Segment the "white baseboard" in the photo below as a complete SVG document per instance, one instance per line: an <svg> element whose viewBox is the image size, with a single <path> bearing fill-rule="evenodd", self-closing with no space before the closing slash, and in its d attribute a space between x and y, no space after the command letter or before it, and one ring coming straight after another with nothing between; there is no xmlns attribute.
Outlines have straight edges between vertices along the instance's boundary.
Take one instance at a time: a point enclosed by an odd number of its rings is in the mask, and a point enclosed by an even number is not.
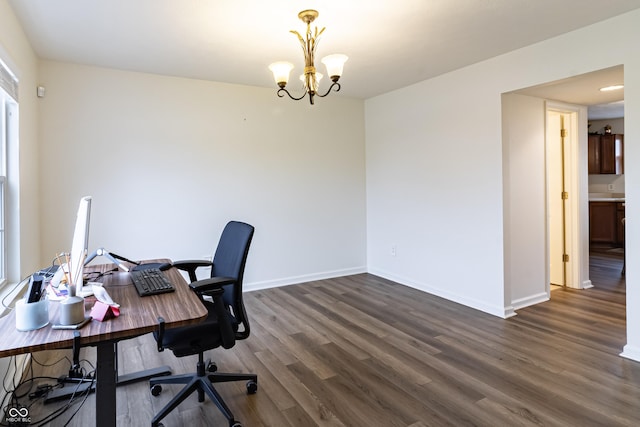
<svg viewBox="0 0 640 427"><path fill-rule="evenodd" d="M587 280L582 283L582 288L580 289L586 289L593 288L593 284L592 284L591 280Z"/></svg>
<svg viewBox="0 0 640 427"><path fill-rule="evenodd" d="M549 297L546 292L517 300L507 307L496 307L455 294L431 287L425 284L421 283L380 270L375 269L369 270L365 266L297 276L267 281L248 283L243 287L247 292L278 287L358 274L369 273L395 282L448 300L505 319L517 315L515 310L543 302L548 301ZM640 348L626 345L620 356L640 362ZM587 289L593 287L592 282L588 280L582 283L582 289Z"/></svg>
<svg viewBox="0 0 640 427"><path fill-rule="evenodd" d="M398 276L381 270L374 269L369 271L370 273L398 283L448 300L501 318L510 317L514 315L512 308L508 307L499 307L488 305L483 302L468 298L464 296L432 287L426 284L420 283L407 278Z"/></svg>
<svg viewBox="0 0 640 427"><path fill-rule="evenodd" d="M516 300L512 302L512 307L516 310L533 305L544 302L549 300L549 297L546 291L538 294Z"/></svg>
<svg viewBox="0 0 640 427"><path fill-rule="evenodd" d="M244 291L247 292L284 286L309 282L314 281L346 276L357 274L367 273L366 266L323 272L305 275L284 278L266 281L249 283L244 283Z"/></svg>
<svg viewBox="0 0 640 427"><path fill-rule="evenodd" d="M640 362L640 347L632 346L627 344L623 349L623 352L619 355L621 356L635 361Z"/></svg>
<svg viewBox="0 0 640 427"><path fill-rule="evenodd" d="M505 318L506 319L517 315L516 311L515 313L515 308L512 306L506 306L504 310L504 314L503 318Z"/></svg>

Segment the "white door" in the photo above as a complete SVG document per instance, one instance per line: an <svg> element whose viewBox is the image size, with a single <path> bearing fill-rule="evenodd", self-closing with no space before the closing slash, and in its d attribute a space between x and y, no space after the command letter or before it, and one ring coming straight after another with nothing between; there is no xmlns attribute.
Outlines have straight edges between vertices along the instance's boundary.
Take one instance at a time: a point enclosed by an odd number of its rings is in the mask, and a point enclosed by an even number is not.
<svg viewBox="0 0 640 427"><path fill-rule="evenodd" d="M561 133L563 118L561 113L553 111L547 111L547 166L548 190L549 247L550 284L565 286L565 275L563 257L565 253L565 224L562 194L564 190L563 181L563 158Z"/></svg>
<svg viewBox="0 0 640 427"><path fill-rule="evenodd" d="M578 196L577 191L569 191L570 188L575 188L575 179L571 174L575 172L572 163L572 147L577 146L578 136L576 126L577 116L575 112L567 112L548 109L547 114L546 133L547 155L547 203L549 255L549 280L551 284L563 286L575 287L572 277L572 270L576 257L572 255L574 225L577 221L574 207Z"/></svg>

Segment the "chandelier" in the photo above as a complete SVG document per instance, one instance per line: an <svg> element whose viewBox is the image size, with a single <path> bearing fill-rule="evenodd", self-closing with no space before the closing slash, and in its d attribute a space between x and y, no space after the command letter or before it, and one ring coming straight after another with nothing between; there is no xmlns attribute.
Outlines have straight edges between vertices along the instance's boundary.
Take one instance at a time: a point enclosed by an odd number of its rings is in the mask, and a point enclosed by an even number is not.
<svg viewBox="0 0 640 427"><path fill-rule="evenodd" d="M310 102L314 105L314 96L324 97L328 95L333 88L337 92L341 87L338 81L342 74L344 64L348 59L347 55L335 54L324 57L321 61L326 65L327 73L333 83L324 94L318 94L318 84L322 77L322 73L317 73L314 62L315 58L315 51L321 35L325 30L324 26L320 31L317 26L312 34L311 23L318 17L319 13L315 10L304 10L297 15L307 26L305 39L298 31L292 30L290 32L298 36L303 52L305 61L304 73L300 78L303 83L305 92L299 97L294 97L286 88L290 73L294 66L288 62L278 62L272 63L269 67L273 74L276 83L280 88L277 92L278 97L283 97L286 93L292 100L302 100L308 93Z"/></svg>

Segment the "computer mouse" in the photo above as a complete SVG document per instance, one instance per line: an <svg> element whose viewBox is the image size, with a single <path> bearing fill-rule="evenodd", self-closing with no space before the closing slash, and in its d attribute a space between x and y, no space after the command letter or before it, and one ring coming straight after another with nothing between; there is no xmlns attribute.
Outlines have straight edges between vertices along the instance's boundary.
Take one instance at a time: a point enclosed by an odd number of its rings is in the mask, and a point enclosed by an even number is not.
<svg viewBox="0 0 640 427"><path fill-rule="evenodd" d="M172 263L170 262L165 262L163 263L149 263L141 264L137 265L130 270L135 271L140 271L150 269L158 269L162 271L168 270L169 269L173 267Z"/></svg>
<svg viewBox="0 0 640 427"><path fill-rule="evenodd" d="M166 263L160 263L157 268L162 271L165 271L173 267L172 263L168 262L164 262Z"/></svg>

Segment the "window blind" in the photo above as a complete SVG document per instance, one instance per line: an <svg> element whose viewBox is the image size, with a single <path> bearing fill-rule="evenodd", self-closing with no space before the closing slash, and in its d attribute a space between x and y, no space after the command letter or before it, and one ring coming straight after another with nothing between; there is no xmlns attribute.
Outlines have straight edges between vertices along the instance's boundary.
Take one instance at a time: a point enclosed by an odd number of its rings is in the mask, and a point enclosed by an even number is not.
<svg viewBox="0 0 640 427"><path fill-rule="evenodd" d="M15 101L18 101L18 81L4 64L0 60L0 88L4 89Z"/></svg>

